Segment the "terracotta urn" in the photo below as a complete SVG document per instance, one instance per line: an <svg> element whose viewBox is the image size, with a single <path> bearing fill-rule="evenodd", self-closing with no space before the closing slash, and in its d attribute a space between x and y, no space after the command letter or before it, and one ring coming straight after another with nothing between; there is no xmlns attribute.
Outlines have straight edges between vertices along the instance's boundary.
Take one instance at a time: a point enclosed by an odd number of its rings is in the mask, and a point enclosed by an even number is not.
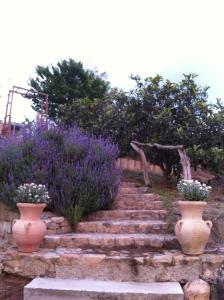
<svg viewBox="0 0 224 300"><path fill-rule="evenodd" d="M203 212L207 203L202 201L178 201L177 205L181 214L182 219L177 222L175 226L175 233L180 244L182 248L182 253L190 255L197 255L202 254L207 243L209 238L212 226L212 221L203 221L202 216Z"/></svg>
<svg viewBox="0 0 224 300"><path fill-rule="evenodd" d="M46 226L44 222L40 218L43 210L46 206L46 204L20 203L16 203L20 213L20 219L14 221L14 224L12 230L13 237L15 242L18 247L18 250L22 252L33 252L38 250L39 246L42 241L46 231Z"/></svg>

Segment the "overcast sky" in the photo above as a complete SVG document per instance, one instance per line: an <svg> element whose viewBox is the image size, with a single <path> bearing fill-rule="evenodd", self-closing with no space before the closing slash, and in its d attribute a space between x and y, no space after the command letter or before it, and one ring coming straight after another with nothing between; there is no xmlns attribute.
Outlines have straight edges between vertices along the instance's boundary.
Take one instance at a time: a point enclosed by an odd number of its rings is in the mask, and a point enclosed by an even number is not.
<svg viewBox="0 0 224 300"><path fill-rule="evenodd" d="M166 78L178 81L183 73L196 73L200 75L198 81L202 85L212 86L209 93L210 101L214 101L216 97L224 99L224 0L0 0L0 119L3 118L8 89L14 84L27 87L28 78L34 74L36 65L43 65L54 64L63 59L72 58L77 61L81 60L86 68L96 68L101 72L106 71L112 86L117 86L128 90L131 86L130 73L138 74L143 77L156 75L158 73ZM16 96L13 108L13 121L21 121L25 116L31 119L34 115L31 110L29 100L21 99Z"/></svg>

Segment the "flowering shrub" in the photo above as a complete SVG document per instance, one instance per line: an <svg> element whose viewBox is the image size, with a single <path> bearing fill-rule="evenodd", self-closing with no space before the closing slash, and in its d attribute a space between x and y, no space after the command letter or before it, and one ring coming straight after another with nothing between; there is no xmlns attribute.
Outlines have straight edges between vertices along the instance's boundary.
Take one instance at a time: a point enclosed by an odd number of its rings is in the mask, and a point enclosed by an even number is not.
<svg viewBox="0 0 224 300"><path fill-rule="evenodd" d="M59 126L48 129L44 128L35 128L31 130L25 129L20 138L15 138L11 140L0 141L0 199L9 203L16 197L16 191L17 187L25 182L33 182L37 184L44 184L49 192L51 200L49 208L69 218L71 223L75 225L82 215L97 210L110 208L113 199L117 192L121 176L120 170L116 167L115 163L118 153L118 147L105 139L96 137L82 133L77 127L66 129Z"/></svg>
<svg viewBox="0 0 224 300"><path fill-rule="evenodd" d="M34 204L41 203L49 204L50 200L50 198L48 194L48 192L45 186L41 184L29 183L31 184L28 183L21 185L17 188L16 193L16 199L15 197L16 202L31 203L36 203Z"/></svg>
<svg viewBox="0 0 224 300"><path fill-rule="evenodd" d="M211 187L206 185L207 184L201 184L199 181L195 180L182 180L178 183L177 188L178 190L182 195L185 200L194 201L201 201L205 200L208 196L211 190Z"/></svg>

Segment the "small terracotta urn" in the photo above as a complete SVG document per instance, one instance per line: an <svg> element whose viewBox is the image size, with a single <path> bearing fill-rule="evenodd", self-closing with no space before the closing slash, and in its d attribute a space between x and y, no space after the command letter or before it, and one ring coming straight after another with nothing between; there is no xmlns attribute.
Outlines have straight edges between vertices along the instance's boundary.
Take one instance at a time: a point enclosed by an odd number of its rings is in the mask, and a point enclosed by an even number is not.
<svg viewBox="0 0 224 300"><path fill-rule="evenodd" d="M15 242L18 247L18 250L22 252L34 252L38 250L40 243L41 243L46 232L46 226L44 222L40 218L43 210L46 206L46 204L21 203L20 203L17 203L17 206L20 212L20 219L15 221L12 230L13 237Z"/></svg>
<svg viewBox="0 0 224 300"><path fill-rule="evenodd" d="M202 201L178 201L177 205L181 214L182 219L177 222L175 228L175 233L180 244L182 248L182 253L190 255L197 255L202 254L207 243L211 232L212 225L212 221L203 221L202 216L203 212L207 203Z"/></svg>

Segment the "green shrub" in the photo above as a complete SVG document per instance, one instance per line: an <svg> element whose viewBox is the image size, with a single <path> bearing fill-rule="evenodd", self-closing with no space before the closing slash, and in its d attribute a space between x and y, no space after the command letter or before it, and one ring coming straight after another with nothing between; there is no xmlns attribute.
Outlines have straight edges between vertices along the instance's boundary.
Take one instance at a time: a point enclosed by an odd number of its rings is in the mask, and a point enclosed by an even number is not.
<svg viewBox="0 0 224 300"><path fill-rule="evenodd" d="M194 147L188 149L188 153L191 159L191 162L192 166L196 168L199 164L202 167L215 173L218 175L224 176L224 149L216 147L212 147L209 149L203 149L199 147L194 146Z"/></svg>

